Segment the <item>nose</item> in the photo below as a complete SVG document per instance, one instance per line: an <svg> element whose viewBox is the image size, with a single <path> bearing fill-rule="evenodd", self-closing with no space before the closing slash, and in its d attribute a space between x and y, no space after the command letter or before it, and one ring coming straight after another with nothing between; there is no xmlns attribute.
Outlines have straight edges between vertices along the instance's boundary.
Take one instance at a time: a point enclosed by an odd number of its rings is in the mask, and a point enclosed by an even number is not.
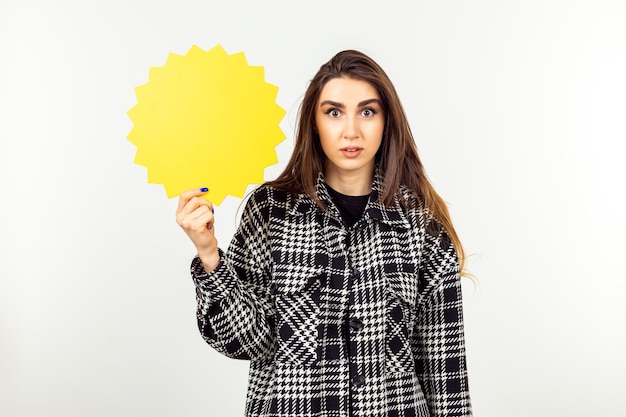
<svg viewBox="0 0 626 417"><path fill-rule="evenodd" d="M343 137L346 139L354 139L359 138L359 128L358 121L357 117L351 115L345 118L344 131Z"/></svg>

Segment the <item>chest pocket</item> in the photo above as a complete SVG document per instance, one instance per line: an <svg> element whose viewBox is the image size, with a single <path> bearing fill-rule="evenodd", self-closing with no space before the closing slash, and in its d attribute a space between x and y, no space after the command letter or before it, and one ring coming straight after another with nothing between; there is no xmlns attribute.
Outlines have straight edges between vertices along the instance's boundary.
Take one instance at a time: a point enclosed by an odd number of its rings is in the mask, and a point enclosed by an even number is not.
<svg viewBox="0 0 626 417"><path fill-rule="evenodd" d="M395 374L414 371L414 358L411 345L412 336L416 318L416 308L418 289L418 275L411 273L398 273L386 273L387 286L386 321L386 370L388 374Z"/></svg>
<svg viewBox="0 0 626 417"><path fill-rule="evenodd" d="M276 309L276 325L277 337L276 362L312 366L318 362L321 350L319 346L318 331L320 324L320 298L322 269L308 266L279 264L274 266L269 292L273 295Z"/></svg>

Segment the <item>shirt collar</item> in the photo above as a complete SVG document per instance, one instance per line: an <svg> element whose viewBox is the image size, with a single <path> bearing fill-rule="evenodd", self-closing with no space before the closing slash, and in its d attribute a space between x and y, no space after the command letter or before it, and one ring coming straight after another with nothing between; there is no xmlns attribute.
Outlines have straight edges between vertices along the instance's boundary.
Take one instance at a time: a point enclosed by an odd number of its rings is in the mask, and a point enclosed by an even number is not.
<svg viewBox="0 0 626 417"><path fill-rule="evenodd" d="M364 213L364 217L369 217L374 220L394 228L409 229L410 225L403 208L397 195L394 198L394 202L391 206L387 207L378 200L379 196L382 192L383 177L377 167L375 173L369 200ZM325 183L323 174L320 172L315 184L315 190L318 197L329 210L337 211L336 215L340 216L328 192ZM292 215L302 215L317 207L315 203L309 196L304 194L299 194L296 199L290 211Z"/></svg>
<svg viewBox="0 0 626 417"><path fill-rule="evenodd" d="M370 217L375 220L394 228L408 229L410 228L410 224L406 216L405 211L397 194L394 198L393 204L387 207L383 203L379 201L379 197L382 193L383 189L384 178L377 166L375 171L373 184L369 202L365 210L365 215Z"/></svg>

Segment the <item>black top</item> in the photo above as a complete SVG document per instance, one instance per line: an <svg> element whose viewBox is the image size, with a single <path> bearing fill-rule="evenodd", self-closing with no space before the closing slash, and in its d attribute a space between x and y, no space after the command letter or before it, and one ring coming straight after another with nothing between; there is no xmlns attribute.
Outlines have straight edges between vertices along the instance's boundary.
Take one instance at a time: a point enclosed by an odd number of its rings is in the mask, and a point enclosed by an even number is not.
<svg viewBox="0 0 626 417"><path fill-rule="evenodd" d="M333 201L338 208L345 224L350 227L360 219L364 211L369 199L369 194L361 196L351 196L340 193L336 191L326 184L327 190Z"/></svg>

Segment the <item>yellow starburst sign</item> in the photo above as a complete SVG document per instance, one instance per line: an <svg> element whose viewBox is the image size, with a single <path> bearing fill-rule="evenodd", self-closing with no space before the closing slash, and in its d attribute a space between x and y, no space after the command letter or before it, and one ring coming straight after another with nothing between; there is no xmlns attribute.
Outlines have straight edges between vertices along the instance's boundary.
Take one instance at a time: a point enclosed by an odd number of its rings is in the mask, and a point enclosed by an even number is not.
<svg viewBox="0 0 626 417"><path fill-rule="evenodd" d="M149 82L136 88L137 104L127 112L134 125L127 138L137 149L134 162L147 168L149 184L163 184L168 197L175 197L185 190L198 187L209 187L209 192L204 196L218 206L227 195L242 198L249 184L258 184L264 182L264 168L278 162L275 147L286 138L279 125L286 111L275 103L278 87L264 82L264 67L248 65L243 52L228 55L221 44L207 51L193 45L185 56L170 53L164 66L149 68Z"/></svg>

